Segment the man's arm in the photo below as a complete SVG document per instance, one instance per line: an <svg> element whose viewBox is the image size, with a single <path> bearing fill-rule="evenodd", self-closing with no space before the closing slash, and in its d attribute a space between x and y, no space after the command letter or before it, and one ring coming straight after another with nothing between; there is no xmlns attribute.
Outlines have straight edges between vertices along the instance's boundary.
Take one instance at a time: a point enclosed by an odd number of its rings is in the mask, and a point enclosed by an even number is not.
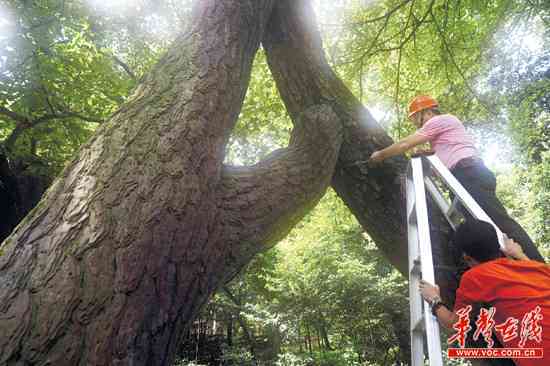
<svg viewBox="0 0 550 366"><path fill-rule="evenodd" d="M451 329L455 323L459 320L459 317L454 312L450 311L447 307L443 306L440 306L436 311L436 315L438 320L441 325L449 329Z"/></svg>
<svg viewBox="0 0 550 366"><path fill-rule="evenodd" d="M369 162L376 163L380 162L388 158L398 155L402 154L407 151L418 145L425 143L429 141L429 137L425 136L415 133L387 147L382 150L376 151L370 156Z"/></svg>
<svg viewBox="0 0 550 366"><path fill-rule="evenodd" d="M530 260L530 259L523 251L522 247L512 239L507 237L505 234L505 238L504 242L505 246L502 250L502 252L506 255L515 259L522 260Z"/></svg>
<svg viewBox="0 0 550 366"><path fill-rule="evenodd" d="M440 324L447 328L451 329L453 325L459 319L457 315L444 306L439 306L435 313ZM421 292L423 299L430 303L432 303L436 299L440 299L440 291L438 286L436 284L435 286L421 279L419 288Z"/></svg>

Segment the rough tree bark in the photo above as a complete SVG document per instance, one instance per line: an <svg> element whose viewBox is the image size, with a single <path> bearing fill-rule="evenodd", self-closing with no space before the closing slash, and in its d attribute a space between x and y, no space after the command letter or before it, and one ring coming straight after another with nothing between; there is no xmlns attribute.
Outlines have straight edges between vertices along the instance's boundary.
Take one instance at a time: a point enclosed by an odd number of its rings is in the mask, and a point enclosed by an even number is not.
<svg viewBox="0 0 550 366"><path fill-rule="evenodd" d="M273 0L196 1L192 26L176 42L138 87L128 102L89 141L47 192L41 202L3 244L0 259L0 365L170 365L179 337L214 290L234 275L257 253L276 243L320 198L330 183L342 139L340 122L328 106L311 104L297 117L289 147L275 152L265 160L251 167L229 167L222 164L226 142L237 118L247 88L252 61L273 5Z"/></svg>

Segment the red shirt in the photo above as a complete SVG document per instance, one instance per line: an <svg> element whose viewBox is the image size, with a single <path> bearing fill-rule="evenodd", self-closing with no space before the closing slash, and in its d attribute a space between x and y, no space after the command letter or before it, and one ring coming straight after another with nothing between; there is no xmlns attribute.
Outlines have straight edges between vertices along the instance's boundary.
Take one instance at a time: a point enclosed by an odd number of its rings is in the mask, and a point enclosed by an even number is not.
<svg viewBox="0 0 550 366"><path fill-rule="evenodd" d="M542 365L550 365L550 266L536 261L528 260L514 260L506 258L498 258L478 265L465 272L462 278L456 294L455 311L470 304L485 302L490 303L496 310L494 317L495 325L503 324L509 317L517 318L517 337L504 343L501 332L496 332L504 347L515 348L520 348L520 333L524 316L539 306L543 317L538 323L542 328L542 344L533 339L527 340L523 348L544 348L544 359L513 359L518 366Z"/></svg>

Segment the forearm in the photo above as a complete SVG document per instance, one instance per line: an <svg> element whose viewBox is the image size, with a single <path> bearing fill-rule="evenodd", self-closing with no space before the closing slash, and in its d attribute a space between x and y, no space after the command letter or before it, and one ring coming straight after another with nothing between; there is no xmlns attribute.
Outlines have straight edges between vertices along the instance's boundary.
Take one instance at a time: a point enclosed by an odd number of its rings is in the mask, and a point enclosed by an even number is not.
<svg viewBox="0 0 550 366"><path fill-rule="evenodd" d="M510 258L518 260L531 260L523 251L522 247L516 242L505 234L503 234L504 238L504 247L502 248L502 252L507 256Z"/></svg>
<svg viewBox="0 0 550 366"><path fill-rule="evenodd" d="M393 144L380 151L383 157L383 159L385 159L402 154L411 148L406 142L401 141Z"/></svg>
<svg viewBox="0 0 550 366"><path fill-rule="evenodd" d="M530 258L522 252L522 253L515 255L514 258L518 260L530 260Z"/></svg>
<svg viewBox="0 0 550 366"><path fill-rule="evenodd" d="M458 320L458 316L453 312L448 309L444 306L440 306L436 311L436 315L438 320L440 324L446 328L451 329L454 323Z"/></svg>
<svg viewBox="0 0 550 366"><path fill-rule="evenodd" d="M394 156L403 154L406 151L416 146L428 141L428 137L421 135L417 134L413 134L396 143L393 144L386 148L379 151L375 151L371 156L370 161L375 163L380 162L386 159Z"/></svg>

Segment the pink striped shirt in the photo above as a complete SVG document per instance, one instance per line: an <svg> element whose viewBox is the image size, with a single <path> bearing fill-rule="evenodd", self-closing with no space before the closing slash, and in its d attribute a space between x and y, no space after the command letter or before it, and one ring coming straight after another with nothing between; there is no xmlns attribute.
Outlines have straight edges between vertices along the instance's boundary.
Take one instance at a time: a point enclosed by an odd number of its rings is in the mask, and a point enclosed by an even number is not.
<svg viewBox="0 0 550 366"><path fill-rule="evenodd" d="M429 138L431 147L447 168L452 169L459 160L470 157L478 156L478 152L474 145L474 141L471 135L467 132L462 123L457 117L448 114L434 116L426 122L416 133L417 134Z"/></svg>

